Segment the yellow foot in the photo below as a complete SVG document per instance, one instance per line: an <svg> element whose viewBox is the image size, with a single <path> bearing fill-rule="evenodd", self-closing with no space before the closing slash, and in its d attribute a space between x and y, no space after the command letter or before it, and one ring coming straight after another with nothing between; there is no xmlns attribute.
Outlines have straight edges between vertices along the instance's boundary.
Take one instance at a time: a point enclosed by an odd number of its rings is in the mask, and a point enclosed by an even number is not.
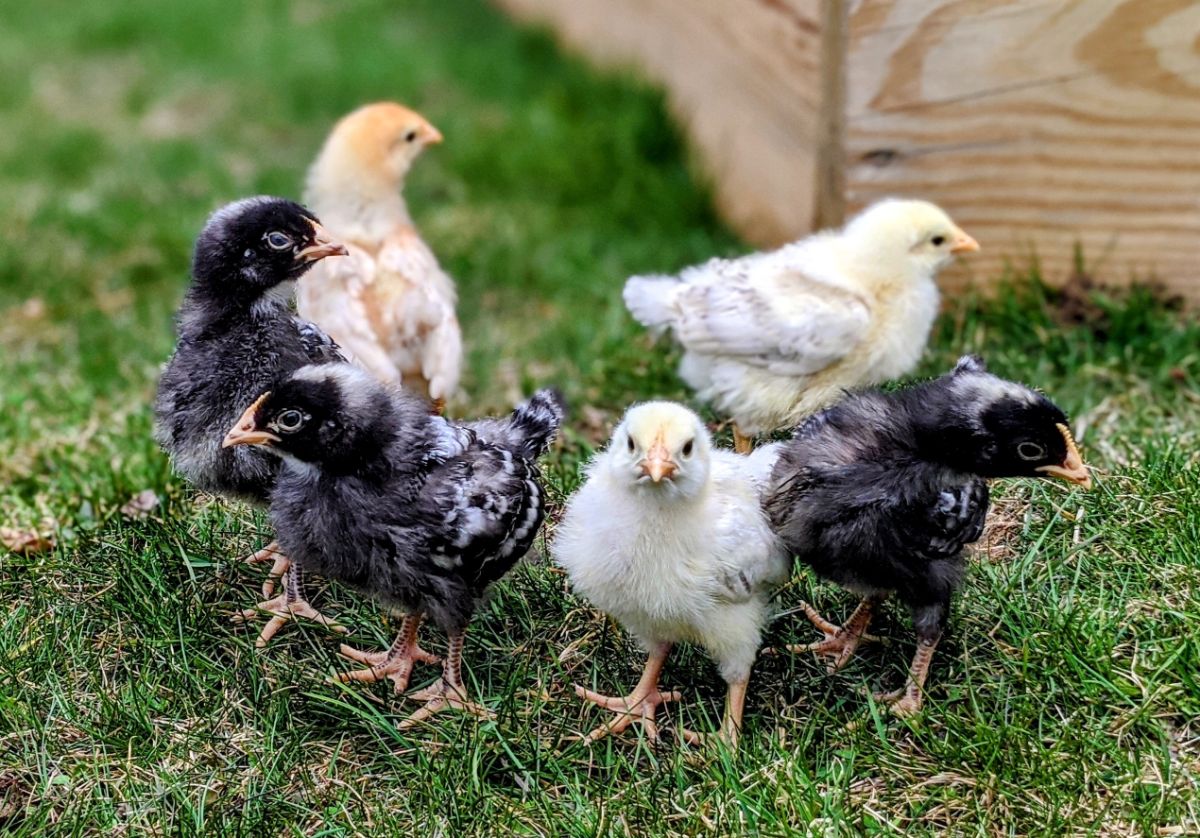
<svg viewBox="0 0 1200 838"><path fill-rule="evenodd" d="M339 651L342 656L355 661L366 664L369 668L337 674L334 680L343 683L355 681L374 682L386 677L393 681L395 693L400 694L407 690L412 671L415 663L439 663L441 658L416 646L393 654L389 652L364 652L342 644Z"/></svg>
<svg viewBox="0 0 1200 838"><path fill-rule="evenodd" d="M398 730L405 730L424 723L436 714L445 710L455 710L467 713L482 721L496 718L495 714L486 708L467 699L464 685L450 685L443 678L430 687L413 693L408 697L425 703L397 726Z"/></svg>
<svg viewBox="0 0 1200 838"><path fill-rule="evenodd" d="M349 631L334 620L322 615L305 600L301 599L288 603L286 593L279 596L259 603L255 607L244 610L233 616L234 622L247 622L258 617L261 612L271 613L272 617L263 628L255 644L257 649L262 649L286 623L295 617L303 617L314 621L334 631L345 634Z"/></svg>
<svg viewBox="0 0 1200 838"><path fill-rule="evenodd" d="M636 692L624 697L612 697L588 690L576 684L575 691L577 696L584 701L596 704L617 714L615 719L594 729L581 738L586 742L594 742L611 734L620 733L635 723L641 724L651 742L659 740L659 732L655 719L658 707L669 701L679 701L682 694L678 691L660 691L656 687L640 695Z"/></svg>
<svg viewBox="0 0 1200 838"><path fill-rule="evenodd" d="M833 673L839 670L850 660L860 643L866 641L877 641L877 637L857 631L852 625L838 626L827 621L807 603L802 603L804 613L813 625L824 634L824 639L813 643L789 645L786 650L794 654L812 652L828 660L828 672Z"/></svg>

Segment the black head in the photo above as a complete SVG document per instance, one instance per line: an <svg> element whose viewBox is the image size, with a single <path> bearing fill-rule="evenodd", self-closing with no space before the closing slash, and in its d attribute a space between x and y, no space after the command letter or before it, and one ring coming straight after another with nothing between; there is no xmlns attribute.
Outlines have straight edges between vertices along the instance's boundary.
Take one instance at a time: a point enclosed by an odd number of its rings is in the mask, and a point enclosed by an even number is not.
<svg viewBox="0 0 1200 838"><path fill-rule="evenodd" d="M314 215L297 203L281 198L261 196L230 203L212 214L196 242L193 264L193 274L197 283L231 299L254 299L281 283L299 278L317 261L328 256L346 254L345 247L335 242L323 229Z"/></svg>
<svg viewBox="0 0 1200 838"><path fill-rule="evenodd" d="M942 438L943 450L966 461L955 465L985 477L1055 477L1090 488L1091 478L1071 434L1068 418L1058 406L1035 390L987 373L981 358L968 356L963 358L949 375L932 384L945 384L945 396L957 421L950 423Z"/></svg>
<svg viewBox="0 0 1200 838"><path fill-rule="evenodd" d="M279 455L339 473L354 472L366 464L381 461L380 453L396 433L397 421L391 393L365 372L348 364L303 366L249 406L225 437L223 447L242 445L260 445Z"/></svg>

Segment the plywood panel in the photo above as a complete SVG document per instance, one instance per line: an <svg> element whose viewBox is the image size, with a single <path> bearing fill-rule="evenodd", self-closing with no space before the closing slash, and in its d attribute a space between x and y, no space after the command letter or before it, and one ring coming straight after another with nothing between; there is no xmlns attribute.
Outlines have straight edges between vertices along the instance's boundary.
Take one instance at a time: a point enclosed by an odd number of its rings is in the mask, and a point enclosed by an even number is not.
<svg viewBox="0 0 1200 838"><path fill-rule="evenodd" d="M572 47L610 64L635 65L667 89L672 107L688 128L694 146L714 184L720 211L745 237L762 245L786 240L812 227L818 201L815 181L823 142L832 135L821 116L823 89L820 67L820 0L496 0L502 6L523 19L551 25Z"/></svg>
<svg viewBox="0 0 1200 838"><path fill-rule="evenodd" d="M1154 276L1200 300L1200 3L1187 0L862 0L852 5L847 70L847 197L851 210L888 194L920 195L942 203L985 247L970 263L975 276L991 277L1010 262L1021 268L1036 257L1049 280L1063 280L1072 269L1074 245L1079 242L1089 269L1108 281Z"/></svg>

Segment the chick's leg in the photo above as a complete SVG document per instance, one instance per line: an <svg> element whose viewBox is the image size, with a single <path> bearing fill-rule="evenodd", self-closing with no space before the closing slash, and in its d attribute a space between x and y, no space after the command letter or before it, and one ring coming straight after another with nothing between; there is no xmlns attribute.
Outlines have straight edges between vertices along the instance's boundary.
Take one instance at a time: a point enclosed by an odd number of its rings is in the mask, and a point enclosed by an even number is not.
<svg viewBox="0 0 1200 838"><path fill-rule="evenodd" d="M273 614L262 630L256 642L256 648L264 648L277 632L293 617L304 617L315 621L339 633L347 633L347 629L321 614L308 603L302 592L302 574L298 564L291 563L284 577L284 593L274 598L258 603L255 607L244 610L234 617L235 621L242 622L255 618L261 610Z"/></svg>
<svg viewBox="0 0 1200 838"><path fill-rule="evenodd" d="M270 598L275 590L276 583L287 571L290 566L290 561L280 548L278 541L272 541L268 545L246 557L244 561L250 564L255 564L272 561L272 566L262 586L262 590L264 597Z"/></svg>
<svg viewBox="0 0 1200 838"><path fill-rule="evenodd" d="M726 700L724 717L720 729L715 738L733 750L737 748L743 721L744 706L748 684L748 680L729 682ZM698 733L684 729L680 733L690 745L701 745L709 741L710 735Z"/></svg>
<svg viewBox="0 0 1200 838"><path fill-rule="evenodd" d="M792 653L812 652L828 659L828 670L831 674L841 669L850 659L861 642L878 639L865 633L875 609L882 601L883 597L866 597L859 604L843 626L838 626L828 622L806 602L802 606L806 616L825 636L823 640L808 644L790 645L785 648Z"/></svg>
<svg viewBox="0 0 1200 838"><path fill-rule="evenodd" d="M876 699L886 704L891 714L901 718L911 717L920 712L923 702L923 690L931 661L940 637L919 639L918 646L913 658L905 686L898 690L887 693L877 694Z"/></svg>
<svg viewBox="0 0 1200 838"><path fill-rule="evenodd" d="M340 655L358 662L367 664L368 668L338 674L335 679L340 682L361 681L374 682L386 677L392 679L397 694L403 693L407 688L415 662L438 663L440 658L420 648L418 642L418 632L423 616L419 614L407 614L403 619L396 638L388 652L368 652L357 650L345 644L340 645Z"/></svg>
<svg viewBox="0 0 1200 838"><path fill-rule="evenodd" d="M754 443L754 436L744 435L739 426L735 423L733 427L734 448L736 453L741 454L747 454L751 453Z"/></svg>
<svg viewBox="0 0 1200 838"><path fill-rule="evenodd" d="M679 691L664 692L659 690L659 676L671 647L668 642L654 647L648 656L641 678L631 693L624 697L609 697L577 685L575 689L576 695L583 700L596 704L616 713L618 718L596 728L583 737L583 741L594 742L610 734L621 732L636 722L642 725L649 739L658 740L658 730L655 718L658 706L668 701L678 701L682 697Z"/></svg>
<svg viewBox="0 0 1200 838"><path fill-rule="evenodd" d="M425 701L423 705L397 726L398 730L404 730L422 723L442 710L453 709L468 713L482 720L494 718L494 714L486 708L467 699L467 691L461 675L461 663L463 647L465 643L465 632L459 631L449 635L447 653L443 663L443 674L441 679L429 688L410 694L414 700Z"/></svg>

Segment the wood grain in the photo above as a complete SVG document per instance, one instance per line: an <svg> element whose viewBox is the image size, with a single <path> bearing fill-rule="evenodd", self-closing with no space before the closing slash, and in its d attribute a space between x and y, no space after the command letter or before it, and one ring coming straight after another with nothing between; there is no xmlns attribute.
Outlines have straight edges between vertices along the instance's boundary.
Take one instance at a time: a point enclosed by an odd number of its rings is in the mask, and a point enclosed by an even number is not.
<svg viewBox="0 0 1200 838"><path fill-rule="evenodd" d="M851 211L887 194L922 196L942 204L985 248L969 261L972 275L987 278L1037 262L1048 280L1063 281L1073 270L1077 243L1088 271L1109 282L1153 277L1200 302L1200 3L1182 0L863 0L852 7L847 75L847 199Z"/></svg>
<svg viewBox="0 0 1200 838"><path fill-rule="evenodd" d="M609 65L637 66L652 80L666 87L673 111L687 127L693 146L713 183L720 212L744 237L759 245L776 244L812 227L817 205L817 157L825 125L820 116L823 91L820 70L820 0L497 0L499 5L524 20L550 25L572 47Z"/></svg>

